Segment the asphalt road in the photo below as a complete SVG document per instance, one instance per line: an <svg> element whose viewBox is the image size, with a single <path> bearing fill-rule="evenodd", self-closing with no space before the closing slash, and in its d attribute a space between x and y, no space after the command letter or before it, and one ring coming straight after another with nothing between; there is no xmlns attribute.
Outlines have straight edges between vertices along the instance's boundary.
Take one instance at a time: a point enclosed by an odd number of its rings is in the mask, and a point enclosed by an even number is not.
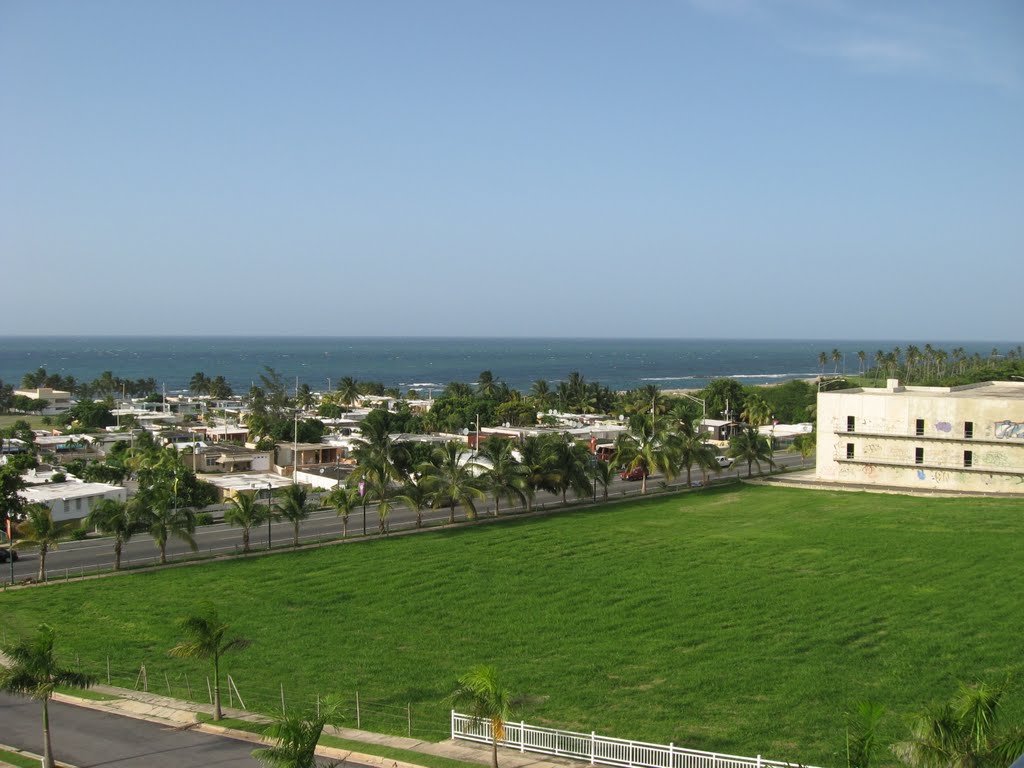
<svg viewBox="0 0 1024 768"><path fill-rule="evenodd" d="M61 544L59 549L48 553L46 561L48 581L111 569L113 564L113 544L110 538L91 538L84 541L70 541ZM195 535L200 554L227 554L241 550L241 529L220 523L198 528ZM340 537L342 529L341 522L333 510L318 511L300 525L300 542L308 543L323 539ZM148 534L138 534L123 547L122 566L158 563L159 551ZM14 582L34 579L38 573L38 554L33 548L19 551L19 560L14 567ZM293 535L292 523L276 522L271 525L270 536L274 549L290 547ZM397 505L390 514L390 529L395 530L412 526L415 514ZM616 479L608 492L611 497L639 494L641 482ZM777 466L797 467L805 464L800 455L788 452L777 452L774 459ZM168 559L173 560L191 554L187 545L173 537L167 544ZM267 524L251 531L251 547L265 550L267 543ZM348 531L350 536L362 535L363 515L360 508L350 515ZM711 473L710 480L746 477L746 467L734 466L718 475ZM424 522L440 523L448 519L448 509L423 511ZM370 534L376 533L378 524L376 508L371 504L366 510L366 531ZM561 502L557 494L539 493L534 503L537 508ZM0 563L0 585L11 582L10 563ZM493 498L478 504L478 513L483 516L493 511ZM685 474L673 481L672 485L685 485ZM463 510L456 508L456 520L465 520ZM657 484L662 479L653 475L647 482ZM693 472L693 479L700 479L700 472Z"/></svg>
<svg viewBox="0 0 1024 768"><path fill-rule="evenodd" d="M222 766L226 768L250 768L261 765L250 754L254 746L250 743L188 730L182 731L152 723L51 701L49 706L52 742L55 759L83 768L102 766L106 768L204 768L208 766ZM34 700L0 694L0 743L42 755L41 705Z"/></svg>

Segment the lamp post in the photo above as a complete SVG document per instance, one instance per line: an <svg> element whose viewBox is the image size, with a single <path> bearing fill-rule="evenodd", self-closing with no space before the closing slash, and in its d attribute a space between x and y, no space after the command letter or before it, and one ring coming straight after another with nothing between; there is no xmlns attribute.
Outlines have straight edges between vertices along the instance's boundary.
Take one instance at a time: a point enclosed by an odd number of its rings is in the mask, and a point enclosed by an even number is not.
<svg viewBox="0 0 1024 768"><path fill-rule="evenodd" d="M678 394L683 397L690 400L701 404L702 408L702 425L706 418L706 400L683 392L679 392Z"/></svg>
<svg viewBox="0 0 1024 768"><path fill-rule="evenodd" d="M367 500L365 494L366 487L365 486L365 480L359 479L358 488L359 495L362 500L362 514L363 536L366 537L366 506Z"/></svg>
<svg viewBox="0 0 1024 768"><path fill-rule="evenodd" d="M272 484L268 481L267 485L268 489L267 505L268 507L267 517L268 531L268 552L272 549L272 492Z"/></svg>

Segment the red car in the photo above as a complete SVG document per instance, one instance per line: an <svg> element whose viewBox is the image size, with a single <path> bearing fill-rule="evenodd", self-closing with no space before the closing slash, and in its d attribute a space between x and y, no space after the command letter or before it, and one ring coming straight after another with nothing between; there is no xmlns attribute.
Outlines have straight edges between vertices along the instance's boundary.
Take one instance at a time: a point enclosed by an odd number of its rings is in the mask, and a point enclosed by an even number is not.
<svg viewBox="0 0 1024 768"><path fill-rule="evenodd" d="M620 476L622 480L635 481L643 480L648 474L646 468L638 466L632 469L627 469L621 472Z"/></svg>

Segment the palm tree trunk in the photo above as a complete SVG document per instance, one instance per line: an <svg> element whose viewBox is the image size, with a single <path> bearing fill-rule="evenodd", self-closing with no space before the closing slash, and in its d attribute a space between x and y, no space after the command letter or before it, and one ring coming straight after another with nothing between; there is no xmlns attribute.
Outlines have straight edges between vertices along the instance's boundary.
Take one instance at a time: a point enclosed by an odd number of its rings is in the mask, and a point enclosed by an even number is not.
<svg viewBox="0 0 1024 768"><path fill-rule="evenodd" d="M222 719L221 702L219 679L219 658L214 654L214 682L213 686L214 694L214 713L213 718L216 722Z"/></svg>
<svg viewBox="0 0 1024 768"><path fill-rule="evenodd" d="M648 475L644 474L641 479L641 491L642 495L646 495L647 485L647 476Z"/></svg>
<svg viewBox="0 0 1024 768"><path fill-rule="evenodd" d="M248 527L243 528L243 553L249 553L250 549L250 531Z"/></svg>
<svg viewBox="0 0 1024 768"><path fill-rule="evenodd" d="M114 551L115 557L114 570L120 570L121 566L122 546L122 541L119 539L115 540Z"/></svg>
<svg viewBox="0 0 1024 768"><path fill-rule="evenodd" d="M54 768L54 761L52 753L48 709L48 697L42 699L43 719L43 733L44 749L43 760L42 764L43 768Z"/></svg>
<svg viewBox="0 0 1024 768"><path fill-rule="evenodd" d="M691 476L692 467L688 463L687 468L687 487L692 487Z"/></svg>
<svg viewBox="0 0 1024 768"><path fill-rule="evenodd" d="M492 749L491 762L492 768L498 768L497 745L497 738L495 734L492 738Z"/></svg>
<svg viewBox="0 0 1024 768"><path fill-rule="evenodd" d="M748 477L749 479L752 475L752 461L748 459Z"/></svg>
<svg viewBox="0 0 1024 768"><path fill-rule="evenodd" d="M159 544L160 548L160 563L165 565L167 561L166 552L166 540L161 540Z"/></svg>
<svg viewBox="0 0 1024 768"><path fill-rule="evenodd" d="M37 580L42 583L46 578L45 567L45 563L47 551L47 546L41 543L39 553L39 571Z"/></svg>
<svg viewBox="0 0 1024 768"><path fill-rule="evenodd" d="M455 522L455 505L453 502L450 507L449 523L452 524Z"/></svg>
<svg viewBox="0 0 1024 768"><path fill-rule="evenodd" d="M297 548L299 541L299 528L300 524L298 520L293 523L293 547Z"/></svg>
<svg viewBox="0 0 1024 768"><path fill-rule="evenodd" d="M499 511L500 497L496 494L495 499L494 517L499 517Z"/></svg>

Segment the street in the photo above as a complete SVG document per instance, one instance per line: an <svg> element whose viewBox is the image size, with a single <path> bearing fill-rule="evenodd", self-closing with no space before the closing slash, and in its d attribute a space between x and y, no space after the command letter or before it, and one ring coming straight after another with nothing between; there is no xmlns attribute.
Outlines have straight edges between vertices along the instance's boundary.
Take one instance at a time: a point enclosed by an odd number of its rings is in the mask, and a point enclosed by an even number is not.
<svg viewBox="0 0 1024 768"><path fill-rule="evenodd" d="M52 742L55 759L83 768L102 766L106 768L203 768L207 766L244 767L249 768L260 765L250 754L254 747L250 743L189 730L179 731L166 726L51 701L49 706ZM42 755L41 704L27 697L15 697L0 693L0 743Z"/></svg>

